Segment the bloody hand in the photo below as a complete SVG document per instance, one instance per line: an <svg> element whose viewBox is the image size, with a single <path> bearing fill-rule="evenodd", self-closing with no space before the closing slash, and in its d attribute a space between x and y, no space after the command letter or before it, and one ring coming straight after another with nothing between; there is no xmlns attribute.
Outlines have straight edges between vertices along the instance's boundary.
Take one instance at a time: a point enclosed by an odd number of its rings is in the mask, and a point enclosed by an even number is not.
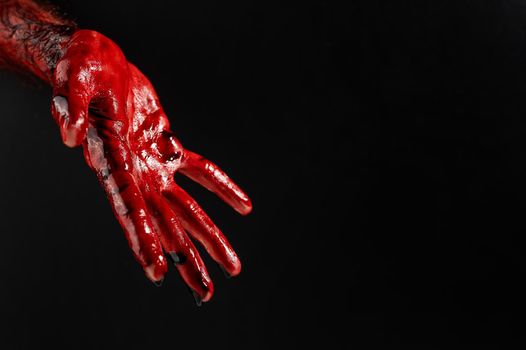
<svg viewBox="0 0 526 350"><path fill-rule="evenodd" d="M174 172L178 171L211 190L241 214L248 214L251 210L250 200L217 166L198 155L183 148L170 129L168 120L150 83L137 68L129 63L117 45L99 33L85 30L76 30L75 24L59 17L53 9L29 0L0 0L0 64L30 72L53 86L52 114L59 126L63 142L70 147L82 145L87 163L96 173L109 198L115 214L125 233L130 247L150 280L159 284L167 270L164 252L169 256L198 301L208 301L213 293L213 286L202 260L187 233L202 244L215 261L230 275L237 275L241 268L239 260L222 233L191 197L173 181Z"/></svg>
<svg viewBox="0 0 526 350"><path fill-rule="evenodd" d="M63 142L70 147L82 145L86 161L96 174L110 201L114 212L125 233L129 246L149 279L160 284L168 268L164 253L172 260L185 282L191 289L198 300L208 301L213 293L213 285L201 258L189 236L201 243L214 260L231 276L239 274L241 267L240 261L225 237L201 208L174 180L174 173L178 171L212 191L241 214L248 214L252 209L249 197L214 164L195 153L184 149L170 129L169 121L150 82L136 67L129 63L117 45L105 36L93 31L81 30L75 32L64 48L64 54L58 62L51 81L53 88L52 115L59 126Z"/></svg>

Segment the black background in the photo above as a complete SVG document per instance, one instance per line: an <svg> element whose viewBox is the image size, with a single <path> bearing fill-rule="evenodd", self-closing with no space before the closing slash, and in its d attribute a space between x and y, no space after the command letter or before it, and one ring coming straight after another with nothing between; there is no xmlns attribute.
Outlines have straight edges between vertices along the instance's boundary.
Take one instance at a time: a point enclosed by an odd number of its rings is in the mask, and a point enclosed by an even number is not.
<svg viewBox="0 0 526 350"><path fill-rule="evenodd" d="M329 349L346 348L358 343L493 344L524 340L525 266L521 238L526 229L526 137L526 4L522 1L347 1L345 6L324 1L282 2L230 1L56 1L81 27L97 30L112 38L152 81L182 143L218 163L251 195L255 211L244 219L198 186L180 179L227 235L243 260L243 274L227 281L213 263L206 257L217 290L213 300L198 309L173 269L160 289L148 282L132 257L101 189L83 161L80 150L65 149L49 112L49 88L1 71L0 157L2 165L0 260L0 343L6 349L62 348L66 349L251 348L322 346Z"/></svg>

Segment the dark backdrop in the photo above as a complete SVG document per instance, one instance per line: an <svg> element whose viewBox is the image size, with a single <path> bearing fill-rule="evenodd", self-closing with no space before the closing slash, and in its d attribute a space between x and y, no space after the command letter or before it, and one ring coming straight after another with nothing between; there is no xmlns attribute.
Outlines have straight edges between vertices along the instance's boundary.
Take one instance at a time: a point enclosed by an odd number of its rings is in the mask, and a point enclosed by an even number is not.
<svg viewBox="0 0 526 350"><path fill-rule="evenodd" d="M209 193L186 181L181 180L228 236L244 263L241 276L227 281L206 256L217 290L212 302L197 308L173 268L161 289L148 282L136 264L101 189L83 161L81 151L64 148L49 112L50 89L9 72L0 72L0 157L1 167L0 226L0 345L2 349L88 349L225 348L236 349L299 348L311 344L329 349L347 348L356 343L420 343L424 344L495 343L524 340L524 254L520 239L526 230L526 137L526 5L522 0L388 1L347 1L345 6L323 1L286 2L282 1L55 1L83 27L98 30L114 39L152 81L182 143L220 164L248 192L254 203L254 213L243 219Z"/></svg>

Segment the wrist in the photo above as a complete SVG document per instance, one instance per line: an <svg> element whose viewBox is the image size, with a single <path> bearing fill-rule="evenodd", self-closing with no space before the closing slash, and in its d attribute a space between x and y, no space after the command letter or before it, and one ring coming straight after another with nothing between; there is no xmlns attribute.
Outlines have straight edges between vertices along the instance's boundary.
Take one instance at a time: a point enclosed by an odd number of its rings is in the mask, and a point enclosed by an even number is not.
<svg viewBox="0 0 526 350"><path fill-rule="evenodd" d="M51 82L56 65L63 56L69 42L76 28L57 26L55 27L40 28L23 39L26 43L24 49L24 57L19 61L25 63L27 69L40 78L47 82Z"/></svg>

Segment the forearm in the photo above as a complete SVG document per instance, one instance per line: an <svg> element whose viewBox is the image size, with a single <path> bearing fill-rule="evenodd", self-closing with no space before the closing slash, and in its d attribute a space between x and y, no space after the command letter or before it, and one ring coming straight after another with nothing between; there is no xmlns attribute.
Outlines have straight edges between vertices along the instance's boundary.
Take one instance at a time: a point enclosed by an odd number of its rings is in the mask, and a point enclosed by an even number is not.
<svg viewBox="0 0 526 350"><path fill-rule="evenodd" d="M6 66L29 72L50 83L52 74L57 62L62 56L66 44L76 27L74 23L61 18L53 12L51 8L37 3L31 0L0 0L0 65Z"/></svg>

